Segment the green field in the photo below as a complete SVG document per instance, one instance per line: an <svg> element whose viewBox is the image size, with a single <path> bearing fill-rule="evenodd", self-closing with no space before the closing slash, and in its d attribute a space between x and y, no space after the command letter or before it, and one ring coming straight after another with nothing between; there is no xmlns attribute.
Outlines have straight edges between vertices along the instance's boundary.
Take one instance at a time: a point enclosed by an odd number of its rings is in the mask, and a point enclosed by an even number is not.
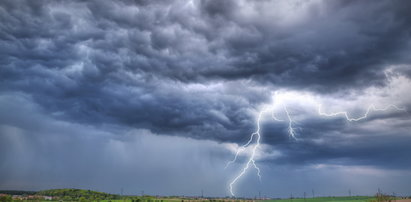
<svg viewBox="0 0 411 202"><path fill-rule="evenodd" d="M76 201L79 202L153 202L366 202L387 201L394 200L391 196L382 194L374 196L353 196L349 197L345 196L341 197L331 197L301 198L275 199L271 200L236 199L234 198L208 198L186 197L173 196L165 197L159 197L147 195L141 196L125 196L89 190L77 189L52 189L50 190L45 190L37 192L29 191L0 191L0 202L20 202L24 201L33 202L45 202L45 196L49 196L54 197L47 202L55 201L72 202ZM12 199L12 195L17 195L18 196Z"/></svg>
<svg viewBox="0 0 411 202"><path fill-rule="evenodd" d="M303 199L305 198L284 199L272 200L264 200L259 202L366 202L375 199L374 197L366 196L353 196L351 197L323 197L309 198Z"/></svg>

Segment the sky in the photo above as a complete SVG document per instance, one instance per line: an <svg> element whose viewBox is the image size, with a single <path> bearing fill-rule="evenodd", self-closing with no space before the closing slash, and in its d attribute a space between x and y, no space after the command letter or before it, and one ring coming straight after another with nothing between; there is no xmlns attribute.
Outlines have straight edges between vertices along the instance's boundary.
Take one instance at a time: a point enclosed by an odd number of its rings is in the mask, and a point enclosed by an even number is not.
<svg viewBox="0 0 411 202"><path fill-rule="evenodd" d="M261 142L254 156L255 164L260 168L261 180L257 177L257 170L252 167L235 183L234 192L239 197L265 196L270 197L308 196L349 195L374 195L379 188L385 193L411 196L411 56L411 2L404 0L362 1L280 0L191 0L158 0L56 1L2 0L0 6L0 189L37 190L56 188L83 188L113 193L165 195L201 195L201 190L207 196L230 196L229 185L245 166L252 153L249 146L240 154L235 162L225 167L260 124ZM365 115L370 106L384 111L370 109L367 118L349 122L343 114L329 117L323 115L344 111L350 119ZM268 107L278 121L265 112L257 125L259 113ZM295 132L295 139L288 132L290 122ZM250 146L257 145L254 138Z"/></svg>

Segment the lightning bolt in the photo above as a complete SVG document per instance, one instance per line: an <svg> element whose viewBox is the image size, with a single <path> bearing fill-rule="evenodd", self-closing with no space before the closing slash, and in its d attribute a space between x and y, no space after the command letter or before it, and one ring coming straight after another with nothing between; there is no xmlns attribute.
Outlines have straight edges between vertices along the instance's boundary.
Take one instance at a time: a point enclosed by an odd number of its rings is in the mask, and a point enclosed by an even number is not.
<svg viewBox="0 0 411 202"><path fill-rule="evenodd" d="M229 186L229 190L232 196L235 196L233 191L233 187L236 182L244 175L251 165L257 170L257 174L261 182L261 176L259 167L255 164L255 156L257 151L260 146L261 135L260 132L261 128L260 123L263 115L268 112L271 112L271 116L273 120L278 121L283 121L275 116L274 110L277 103L274 98L274 103L271 108L266 108L259 112L258 117L256 123L257 127L256 131L252 133L248 142L243 145L237 150L233 160L228 162L225 168L236 161L240 153L244 151L252 143L254 139L256 139L251 151L251 154L248 159L247 162L239 174L230 182ZM287 108L284 104L282 106L287 117L288 121L288 132L291 138L296 139L295 134L296 136L295 130L293 127L293 121ZM277 91L276 94L277 96Z"/></svg>
<svg viewBox="0 0 411 202"><path fill-rule="evenodd" d="M275 110L278 104L277 99L278 92L275 92L274 99L273 103L270 108L266 108L259 112L256 123L257 127L256 131L252 133L249 140L245 144L238 148L235 155L233 159L226 164L226 168L231 164L237 161L238 157L243 151L249 147L252 147L251 153L248 157L247 163L245 165L241 170L241 172L230 182L229 186L229 190L232 196L235 196L233 188L237 181L246 173L248 169L252 166L257 170L257 174L261 182L261 176L259 167L256 165L256 161L255 159L256 153L260 146L261 136L260 132L261 128L260 123L263 115L268 112L271 112L271 117L274 121L278 121L280 122L285 120L280 119L275 116ZM402 108L395 105L391 104L383 108L378 108L374 105L370 105L367 109L364 115L354 118L349 116L349 114L347 111L343 111L328 113L323 112L321 104L318 104L318 115L322 116L329 117L343 116L346 120L351 122L355 121L359 121L368 118L369 114L373 111L386 111L392 109L400 111L406 111L405 108ZM296 135L296 131L293 125L295 122L292 118L286 105L282 102L282 108L286 117L288 123L287 130L289 136L295 140L297 140ZM251 144L255 138L254 146Z"/></svg>
<svg viewBox="0 0 411 202"><path fill-rule="evenodd" d="M287 108L284 104L283 107L283 108L286 114L288 121L288 130L289 136L295 139L296 139L295 134L296 136L295 130L292 125L293 125L293 122L295 121L293 121Z"/></svg>
<svg viewBox="0 0 411 202"><path fill-rule="evenodd" d="M321 110L321 105L318 106L318 114L322 116L331 117L343 115L346 120L351 122L355 121L359 121L367 118L370 112L373 111L386 111L390 109L391 108L400 111L406 111L406 109L404 108L402 108L392 104L389 105L383 108L378 108L373 105L371 105L367 108L366 112L362 116L355 118L350 117L348 113L349 112L343 111L331 113L326 113Z"/></svg>
<svg viewBox="0 0 411 202"><path fill-rule="evenodd" d="M233 160L228 163L226 167L230 164L235 162L237 158L241 151L245 150L251 143L255 136L256 140L254 145L252 149L252 152L245 166L229 185L230 192L232 196L234 196L233 187L233 186L245 173L249 168L251 163L253 166L257 171L257 176L258 174L260 181L261 179L260 170L256 164L255 163L255 159L254 159L256 152L260 145L260 141L261 137L260 132L260 122L262 115L268 110L264 110L259 113L257 121L257 128L255 132L251 134L249 141L237 150L236 154Z"/></svg>

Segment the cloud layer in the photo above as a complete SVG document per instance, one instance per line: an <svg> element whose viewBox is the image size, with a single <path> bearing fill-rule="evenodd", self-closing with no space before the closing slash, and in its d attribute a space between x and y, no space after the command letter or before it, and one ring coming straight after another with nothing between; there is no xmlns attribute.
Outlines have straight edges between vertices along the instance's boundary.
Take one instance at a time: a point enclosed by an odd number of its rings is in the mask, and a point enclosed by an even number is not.
<svg viewBox="0 0 411 202"><path fill-rule="evenodd" d="M411 154L407 146L411 143L409 113L394 110L372 113L369 119L356 123L350 123L339 117L327 119L316 114L316 104L321 103L328 112L346 110L355 117L362 114L371 103L382 107L391 103L411 110L411 62L409 57L411 50L411 3L407 1L356 2L302 1L103 1L13 1L0 2L0 93L1 110L0 125L1 159L4 164L0 168L1 187L47 187L32 185L41 182L42 177L25 181L24 176L40 172L65 170L68 165L77 164L79 173L90 157L107 167L103 159L119 158L156 159L164 158L150 148L136 152L110 148L115 141L127 148L139 135L160 143L167 149L174 150L183 142L189 142L174 154L185 153L198 146L206 151L191 159L189 163L201 164L196 170L208 170L219 179L232 178L226 171L215 171L214 163L201 163L205 157L224 162L230 160L230 151L246 141L255 128L255 119L259 110L272 102L274 91L281 92L298 126L298 141L293 141L288 137L285 123L265 119L263 131L264 150L260 155L260 163L266 166L289 166L295 168L310 168L317 166L360 166L390 172L397 170L403 172L411 170L411 162L405 159ZM33 165L30 148L37 150L32 154L41 155L44 166L11 174L14 169ZM49 150L41 151L44 146L52 150L51 143L65 149L49 157ZM139 171L147 173L150 168L165 165L148 163L146 168L141 167ZM22 151L20 156L31 160L16 160L12 151ZM180 163L176 163L169 173L179 175ZM57 158L64 158L68 161L51 164ZM188 157L168 157L178 162ZM166 176L165 184L178 180ZM212 194L222 195L226 192L215 189ZM107 175L116 170L108 168L103 173ZM136 155L140 152L150 153L147 157ZM185 193L176 191L167 192L164 186L162 193ZM213 187L221 182L217 181L206 185ZM123 165L129 170L136 165ZM24 181L11 183L15 178ZM86 153L93 156L83 156L78 153Z"/></svg>

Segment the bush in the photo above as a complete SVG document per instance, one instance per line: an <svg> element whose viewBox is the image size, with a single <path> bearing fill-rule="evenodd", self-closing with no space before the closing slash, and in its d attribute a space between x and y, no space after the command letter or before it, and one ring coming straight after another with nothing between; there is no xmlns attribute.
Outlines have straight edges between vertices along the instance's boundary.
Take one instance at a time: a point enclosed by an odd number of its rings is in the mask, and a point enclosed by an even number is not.
<svg viewBox="0 0 411 202"><path fill-rule="evenodd" d="M12 197L9 195L0 195L0 202L12 202Z"/></svg>
<svg viewBox="0 0 411 202"><path fill-rule="evenodd" d="M372 202L391 202L392 200L391 196L379 193L378 192L375 196L375 199L369 201Z"/></svg>

